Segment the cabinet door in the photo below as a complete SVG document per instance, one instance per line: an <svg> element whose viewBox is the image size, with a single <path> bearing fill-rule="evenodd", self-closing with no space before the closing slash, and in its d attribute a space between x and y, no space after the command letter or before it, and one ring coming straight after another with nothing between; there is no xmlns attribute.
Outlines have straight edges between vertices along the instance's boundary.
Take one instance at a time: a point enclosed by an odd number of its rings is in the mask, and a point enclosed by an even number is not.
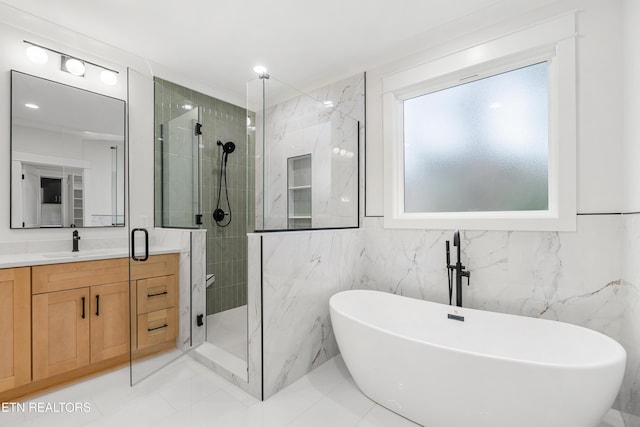
<svg viewBox="0 0 640 427"><path fill-rule="evenodd" d="M38 380L79 368L89 364L89 341L90 323L89 300L89 288L81 288L79 289L41 294L32 296L33 340L33 380Z"/></svg>
<svg viewBox="0 0 640 427"><path fill-rule="evenodd" d="M31 382L31 312L30 267L26 268L4 269L0 270L0 392Z"/></svg>
<svg viewBox="0 0 640 427"><path fill-rule="evenodd" d="M130 345L129 336L129 287L128 282L116 283L91 287L91 363L97 362L128 353Z"/></svg>

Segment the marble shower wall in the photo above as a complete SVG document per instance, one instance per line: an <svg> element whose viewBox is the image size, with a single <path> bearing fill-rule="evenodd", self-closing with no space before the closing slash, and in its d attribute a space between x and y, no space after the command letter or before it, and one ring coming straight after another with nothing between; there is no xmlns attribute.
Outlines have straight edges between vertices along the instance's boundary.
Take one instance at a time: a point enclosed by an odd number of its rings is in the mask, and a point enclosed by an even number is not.
<svg viewBox="0 0 640 427"><path fill-rule="evenodd" d="M262 124L264 119L264 129L258 129L258 142L265 134L264 175L261 161L256 168L256 206L263 204L262 184L264 178L264 223L261 209L256 209L256 229L288 229L288 213L289 195L287 178L287 158L311 154L311 211L313 228L342 227L357 227L358 197L358 136L364 120L364 74L359 74L306 94L298 93L294 96L270 106L258 113L256 123ZM266 104L271 103L270 94L278 91L279 82L273 79L266 82ZM256 144L257 159L262 159L262 144Z"/></svg>
<svg viewBox="0 0 640 427"><path fill-rule="evenodd" d="M340 291L356 287L361 273L358 267L361 263L359 239L360 229L304 232L272 233L262 235L263 243L262 255L263 271L263 330L264 398L266 399L339 353L330 321L328 300L331 296Z"/></svg>

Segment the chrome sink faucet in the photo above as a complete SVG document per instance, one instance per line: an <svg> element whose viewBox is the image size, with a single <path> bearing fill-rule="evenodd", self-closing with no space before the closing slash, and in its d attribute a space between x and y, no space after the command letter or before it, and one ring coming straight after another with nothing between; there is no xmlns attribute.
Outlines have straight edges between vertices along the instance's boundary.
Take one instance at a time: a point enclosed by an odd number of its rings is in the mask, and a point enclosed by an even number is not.
<svg viewBox="0 0 640 427"><path fill-rule="evenodd" d="M81 238L80 238L78 230L74 230L72 236L73 236L72 239L73 247L72 252L79 252L79 250L78 243Z"/></svg>
<svg viewBox="0 0 640 427"><path fill-rule="evenodd" d="M446 240L446 257L449 291L449 304L452 304L453 279L455 274L456 304L457 306L462 307L462 278L466 276L468 286L470 283L470 272L465 270L465 266L461 262L461 250L459 230L454 231L453 243L454 247L457 247L457 260L453 266L450 262L450 242Z"/></svg>

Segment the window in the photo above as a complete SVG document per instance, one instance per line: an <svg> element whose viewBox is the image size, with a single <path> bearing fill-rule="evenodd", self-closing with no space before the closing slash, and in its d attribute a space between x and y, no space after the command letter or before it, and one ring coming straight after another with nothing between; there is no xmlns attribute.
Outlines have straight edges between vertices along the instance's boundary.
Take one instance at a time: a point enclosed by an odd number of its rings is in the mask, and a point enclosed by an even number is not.
<svg viewBox="0 0 640 427"><path fill-rule="evenodd" d="M574 16L568 15L517 33L391 75L384 79L385 175L385 228L448 228L526 230L575 230L576 203L575 198L575 63Z"/></svg>
<svg viewBox="0 0 640 427"><path fill-rule="evenodd" d="M548 211L548 128L547 63L543 62L409 99L404 101L404 212L541 211Z"/></svg>

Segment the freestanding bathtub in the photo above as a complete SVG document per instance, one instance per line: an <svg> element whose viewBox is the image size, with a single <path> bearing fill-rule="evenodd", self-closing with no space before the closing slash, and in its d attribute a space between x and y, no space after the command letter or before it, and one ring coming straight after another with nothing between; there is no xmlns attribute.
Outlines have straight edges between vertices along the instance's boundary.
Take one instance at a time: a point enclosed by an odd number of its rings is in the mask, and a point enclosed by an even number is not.
<svg viewBox="0 0 640 427"><path fill-rule="evenodd" d="M345 363L353 378L363 393L379 404L417 423L430 427L596 427L613 402L621 384L627 353L615 340L592 330L560 322L449 306L376 291L352 290L333 295L330 300L330 313L335 335ZM449 314L460 317L451 320Z"/></svg>

